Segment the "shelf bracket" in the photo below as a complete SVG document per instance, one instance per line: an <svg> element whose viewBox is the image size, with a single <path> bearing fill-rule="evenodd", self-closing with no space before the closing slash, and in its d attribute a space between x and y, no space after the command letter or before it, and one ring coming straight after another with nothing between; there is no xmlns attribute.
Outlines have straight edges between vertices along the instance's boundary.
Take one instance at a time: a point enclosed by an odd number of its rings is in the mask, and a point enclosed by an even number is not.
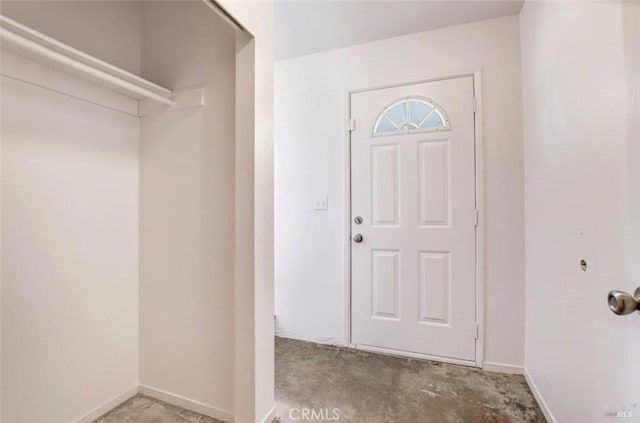
<svg viewBox="0 0 640 423"><path fill-rule="evenodd" d="M202 107L205 105L204 86L198 86L174 91L172 96L173 104L168 106L159 103L149 99L144 99L139 101L138 116L143 117L163 113Z"/></svg>

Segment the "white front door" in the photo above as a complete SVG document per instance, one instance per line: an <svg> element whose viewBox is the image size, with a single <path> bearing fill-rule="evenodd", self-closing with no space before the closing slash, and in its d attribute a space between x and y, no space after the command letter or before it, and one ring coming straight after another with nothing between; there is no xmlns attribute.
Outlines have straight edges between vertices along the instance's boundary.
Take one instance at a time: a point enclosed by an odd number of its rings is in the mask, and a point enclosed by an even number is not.
<svg viewBox="0 0 640 423"><path fill-rule="evenodd" d="M352 342L360 347L369 347L475 362L476 324L476 211L473 77L461 77L452 79L360 92L351 95L351 115L354 125L351 136Z"/></svg>

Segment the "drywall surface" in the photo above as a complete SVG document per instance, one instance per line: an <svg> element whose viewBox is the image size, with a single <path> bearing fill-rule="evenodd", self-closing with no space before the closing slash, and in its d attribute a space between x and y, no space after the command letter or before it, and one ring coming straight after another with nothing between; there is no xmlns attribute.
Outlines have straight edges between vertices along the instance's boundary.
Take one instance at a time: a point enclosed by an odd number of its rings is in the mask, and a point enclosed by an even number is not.
<svg viewBox="0 0 640 423"><path fill-rule="evenodd" d="M233 413L234 355L234 101L235 48L234 34L230 27L202 2L146 2L143 7L142 34L142 76L172 89L204 85L206 105L202 108L160 114L141 118L140 180L140 380L142 385L183 397L204 404L223 417Z"/></svg>
<svg viewBox="0 0 640 423"><path fill-rule="evenodd" d="M65 423L77 420L138 384L138 119L3 76L2 81L2 319L2 421L16 423L50 422Z"/></svg>
<svg viewBox="0 0 640 423"><path fill-rule="evenodd" d="M559 422L601 422L606 420L605 413L629 410L634 415L629 421L639 421L637 403L640 393L632 384L631 343L637 343L638 316L617 317L607 308L607 294L611 289L633 290L637 284L637 251L632 251L629 237L639 217L630 215L629 200L638 194L637 187L630 187L630 169L637 168L637 134L631 134L636 140L626 139L630 130L627 96L629 80L638 81L638 68L630 69L634 61L628 61L625 73L625 46L639 46L624 38L638 32L623 17L624 4L617 2L526 2L520 17L522 47L525 165L526 254L526 341L525 366L529 379L536 388L551 420ZM586 273L580 266L580 259L585 259L588 266Z"/></svg>
<svg viewBox="0 0 640 423"><path fill-rule="evenodd" d="M135 74L140 74L140 13L142 2L137 1L8 1L2 0L2 13L6 16L35 29L62 42Z"/></svg>
<svg viewBox="0 0 640 423"><path fill-rule="evenodd" d="M223 0L219 2L249 32L237 33L236 59L236 217L235 340L235 422L270 422L274 416L273 257L273 3L269 1L243 1Z"/></svg>
<svg viewBox="0 0 640 423"><path fill-rule="evenodd" d="M345 173L346 148L345 125L347 116L345 94L347 89L451 75L482 70L485 210L481 217L485 224L485 361L511 365L523 365L524 290L523 184L519 31L517 15L405 36L277 62L275 66L275 223L276 321L277 333L287 336L324 342L343 343L345 335L346 232ZM313 211L313 199L328 195L328 211Z"/></svg>
<svg viewBox="0 0 640 423"><path fill-rule="evenodd" d="M138 385L138 119L58 93L3 76L1 125L2 145L2 226L1 230L2 304L2 421L17 423L38 422L65 423L78 420ZM135 71L139 62L139 8L126 3L32 2L3 2L2 13L51 35L81 40L80 47ZM56 71L32 64L41 74L55 81L60 77ZM104 30L115 25L120 33L104 38ZM17 61L11 69L16 70L23 62ZM60 16L58 20L49 19L54 12Z"/></svg>
<svg viewBox="0 0 640 423"><path fill-rule="evenodd" d="M623 6L623 18L625 66L627 89L627 156L629 163L628 195L630 200L629 207L630 224L628 254L629 269L628 292L633 292L640 283L640 241L640 201L640 160L636 159L640 157L640 120L640 2L625 2ZM636 375L640 373L640 339L637 335L640 331L640 319L628 319L631 326L630 336L629 361L631 365L628 373ZM631 377L629 381L629 391L640 397L640 378Z"/></svg>

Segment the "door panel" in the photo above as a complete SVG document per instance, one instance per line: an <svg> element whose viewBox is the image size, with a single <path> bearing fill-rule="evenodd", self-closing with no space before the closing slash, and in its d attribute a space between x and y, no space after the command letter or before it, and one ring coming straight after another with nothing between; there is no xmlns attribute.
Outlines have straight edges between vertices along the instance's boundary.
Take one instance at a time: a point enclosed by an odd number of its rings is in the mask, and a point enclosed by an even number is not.
<svg viewBox="0 0 640 423"><path fill-rule="evenodd" d="M444 225L448 225L449 196L448 171L449 167L448 140L443 141L429 142L421 142L419 145L419 175L420 187L419 191L420 199L420 226Z"/></svg>
<svg viewBox="0 0 640 423"><path fill-rule="evenodd" d="M450 293L449 262L450 253L430 252L420 252L420 323L448 324L450 320L449 311L451 309L449 291Z"/></svg>
<svg viewBox="0 0 640 423"><path fill-rule="evenodd" d="M398 180L397 145L391 145L375 146L372 146L372 162L371 166L372 174L372 209L373 221L375 225L392 225L394 226L398 224Z"/></svg>
<svg viewBox="0 0 640 423"><path fill-rule="evenodd" d="M391 318L396 319L399 317L399 282L400 278L399 265L399 251L389 251L373 250L372 255L373 272L372 279L373 309L373 317Z"/></svg>
<svg viewBox="0 0 640 423"><path fill-rule="evenodd" d="M356 93L351 95L351 115L357 127L351 134L352 215L362 217L362 224L352 221L352 238L361 233L363 242L352 242L352 342L359 345L458 359L473 363L475 359L475 157L472 77L453 79ZM386 132L374 133L377 124ZM433 123L438 128L424 129Z"/></svg>

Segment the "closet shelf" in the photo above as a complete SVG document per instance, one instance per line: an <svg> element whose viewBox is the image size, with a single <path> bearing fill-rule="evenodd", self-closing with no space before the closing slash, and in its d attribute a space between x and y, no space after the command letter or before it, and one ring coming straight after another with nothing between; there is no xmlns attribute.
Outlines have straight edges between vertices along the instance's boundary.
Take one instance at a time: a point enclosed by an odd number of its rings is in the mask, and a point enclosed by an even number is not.
<svg viewBox="0 0 640 423"><path fill-rule="evenodd" d="M2 44L2 48L33 60L58 69L106 87L136 100L150 100L168 106L175 106L171 91L167 89L65 44L0 14L0 36Z"/></svg>

